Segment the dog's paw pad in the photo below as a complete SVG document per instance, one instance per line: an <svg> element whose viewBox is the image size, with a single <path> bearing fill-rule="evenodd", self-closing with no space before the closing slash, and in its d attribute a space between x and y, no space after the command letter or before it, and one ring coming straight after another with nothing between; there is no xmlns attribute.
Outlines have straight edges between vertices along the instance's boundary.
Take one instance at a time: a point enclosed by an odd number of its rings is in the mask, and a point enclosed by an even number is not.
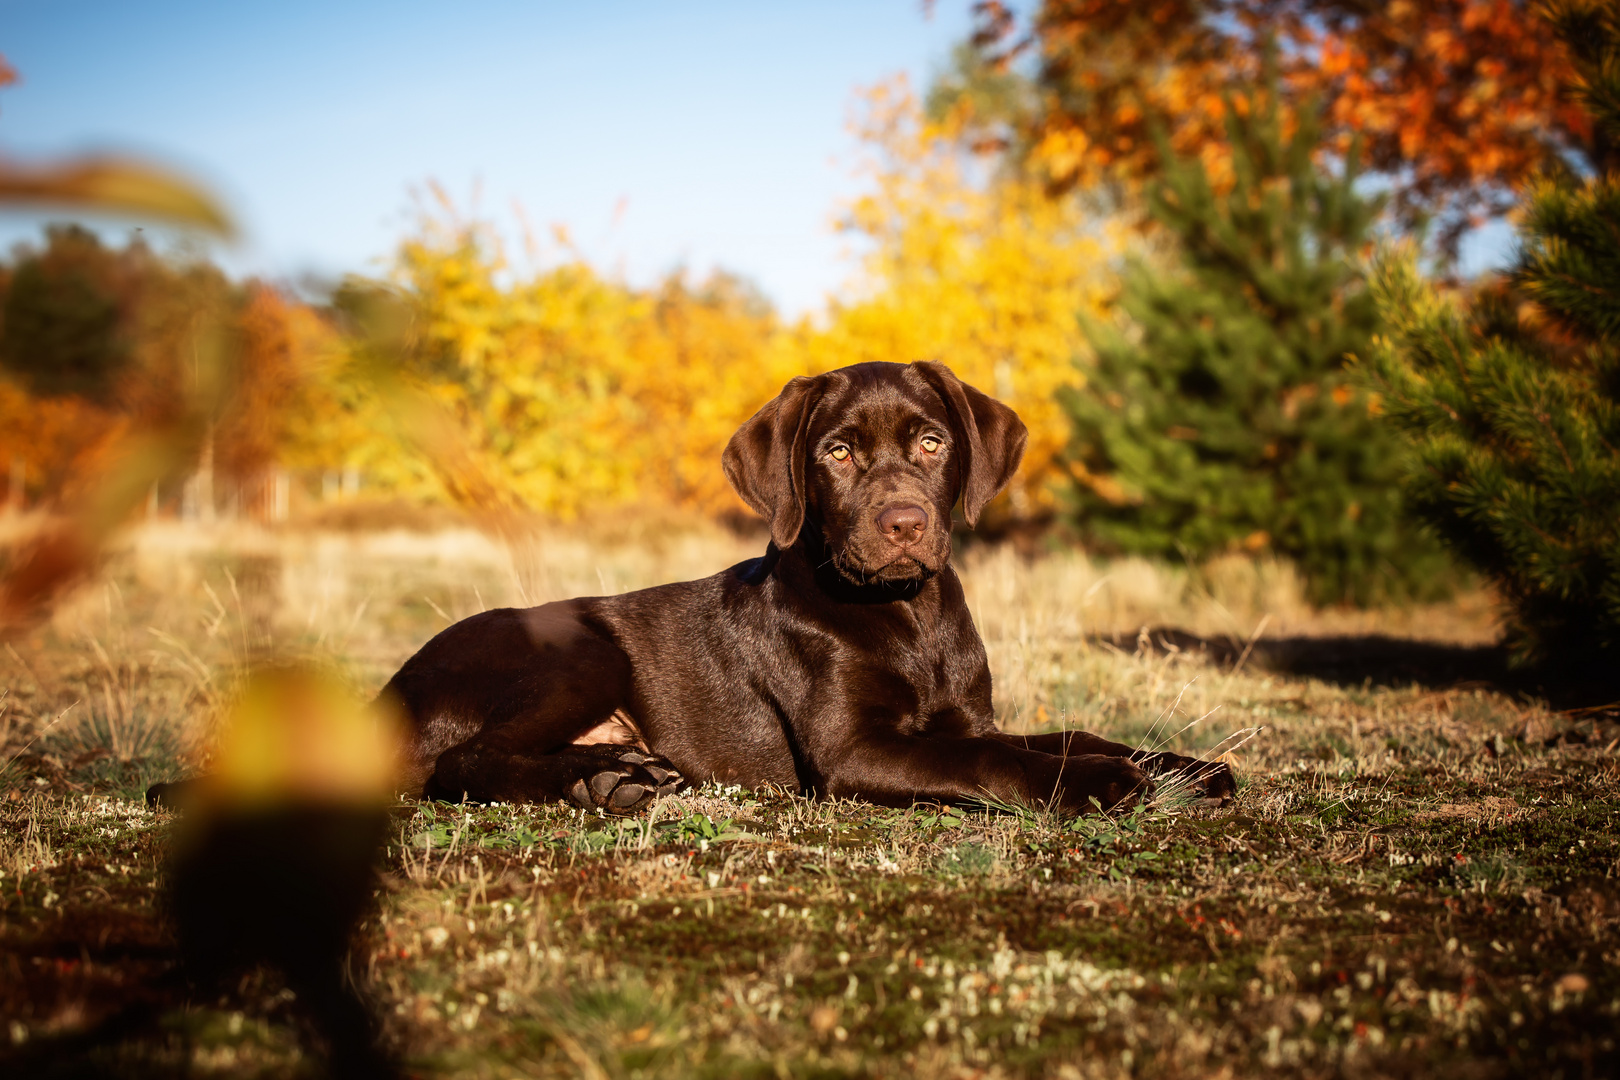
<svg viewBox="0 0 1620 1080"><path fill-rule="evenodd" d="M672 795L684 790L691 786L680 773L666 770L664 775L657 778L657 793L661 796Z"/></svg>
<svg viewBox="0 0 1620 1080"><path fill-rule="evenodd" d="M649 755L641 766L655 781L660 793L688 786L685 778L673 764L665 758Z"/></svg>
<svg viewBox="0 0 1620 1080"><path fill-rule="evenodd" d="M596 772L588 778L575 781L569 791L570 800L586 809L600 810L618 814L638 810L653 798L670 792L671 788L645 771L643 766L626 764L620 768ZM678 783L679 774L671 774Z"/></svg>
<svg viewBox="0 0 1620 1080"><path fill-rule="evenodd" d="M657 784L657 793L661 796L673 794L689 786L686 778L667 761L662 758L647 762L643 767L654 779Z"/></svg>
<svg viewBox="0 0 1620 1080"><path fill-rule="evenodd" d="M685 778L666 759L635 748L614 749L599 755L595 770L572 783L567 790L567 799L584 809L603 811L613 814L624 814L639 810L655 798L672 794L686 786Z"/></svg>
<svg viewBox="0 0 1620 1080"><path fill-rule="evenodd" d="M614 790L609 798L609 805L615 809L626 810L633 808L649 794L649 789L638 783L632 782L625 782Z"/></svg>

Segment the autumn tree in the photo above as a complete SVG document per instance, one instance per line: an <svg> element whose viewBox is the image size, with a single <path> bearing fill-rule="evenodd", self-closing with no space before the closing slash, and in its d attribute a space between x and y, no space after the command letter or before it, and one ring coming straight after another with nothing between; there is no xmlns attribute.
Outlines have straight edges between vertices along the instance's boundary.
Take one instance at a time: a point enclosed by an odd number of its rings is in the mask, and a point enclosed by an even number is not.
<svg viewBox="0 0 1620 1080"><path fill-rule="evenodd" d="M1161 168L1152 131L1162 128L1176 156L1198 156L1218 183L1227 177L1221 95L1259 81L1268 42L1277 42L1285 84L1299 100L1312 97L1325 103L1326 148L1341 157L1357 139L1364 165L1390 180L1397 217L1408 228L1433 218L1442 250L1453 252L1466 229L1510 207L1515 189L1550 159L1594 167L1614 151L1561 89L1569 84L1570 58L1531 0L1043 0L1023 24L996 0L978 3L975 70L1029 69L1034 91L1011 121L978 103L984 129L1013 144L1059 189L1105 186L1134 192Z"/></svg>
<svg viewBox="0 0 1620 1080"><path fill-rule="evenodd" d="M1407 480L1410 501L1459 554L1495 584L1505 602L1511 640L1520 658L1540 661L1566 679L1615 685L1620 653L1620 250L1614 231L1620 216L1620 161L1584 178L1560 170L1541 176L1524 194L1518 263L1508 275L1466 299L1444 293L1421 277L1411 250L1386 253L1374 278L1378 299L1392 330L1369 366L1393 423L1406 433L1415 454ZM1548 10L1576 61L1572 91L1604 140L1620 140L1620 5L1613 0L1560 0Z"/></svg>
<svg viewBox="0 0 1620 1080"><path fill-rule="evenodd" d="M34 532L12 551L0 576L0 634L10 633L40 617L60 594L93 568L109 537L149 489L188 467L219 399L207 390L216 355L198 332L187 349L193 373L191 392L154 422L125 416L125 423L98 427L102 461L73 475L78 492L63 491L57 518ZM33 165L0 159L0 204L64 206L161 218L224 236L232 231L230 219L208 192L169 171L135 160L100 155ZM119 341L107 333L110 317L92 281L81 279L77 298L63 312L75 326L72 334L57 334L40 312L49 309L49 290L25 284L24 294L34 293L12 313L22 317L24 339L86 362L77 374L90 377L82 385L103 393L118 357ZM15 447L31 446L8 421L16 414L31 422L38 418L27 389L10 380L0 380L0 434ZM36 387L58 390L24 349L12 349L9 365ZM16 73L0 57L0 88L16 80ZM17 485L19 456L13 452L12 483ZM89 399L70 393L74 406Z"/></svg>
<svg viewBox="0 0 1620 1080"><path fill-rule="evenodd" d="M1030 429L1029 446L1020 472L989 511L984 527L1043 520L1055 512L1062 474L1058 459L1069 434L1057 394L1081 383L1084 375L1072 364L1083 317L1102 313L1110 297L1109 260L1121 249L1119 231L1074 202L1049 199L1039 179L1016 169L986 171L974 159L958 114L930 118L903 79L876 86L863 96L854 126L867 152L867 192L847 207L842 227L868 245L855 297L833 304L824 329L797 335L804 372L869 360L942 360L965 380L1013 405Z"/></svg>
<svg viewBox="0 0 1620 1080"><path fill-rule="evenodd" d="M7 377L0 391L0 451L29 479L30 489L60 498L79 481L97 475L96 460L118 445L131 422L166 423L184 398L176 390L185 371L180 354L168 347L193 321L185 305L206 295L218 300L227 290L223 277L199 268L183 272L159 259L139 240L119 249L106 247L96 235L76 225L50 226L43 249L20 248L13 264L0 272L0 371Z"/></svg>
<svg viewBox="0 0 1620 1080"><path fill-rule="evenodd" d="M249 282L242 290L233 321L238 353L231 387L214 430L214 465L222 474L245 484L261 479L268 469L293 464L293 445L301 434L313 434L322 443L338 434L330 430L317 432L323 419L314 403L322 393L317 384L327 373L322 361L336 348L334 331L313 309L260 282ZM323 465L331 466L330 454L322 451Z"/></svg>
<svg viewBox="0 0 1620 1080"><path fill-rule="evenodd" d="M653 293L651 347L660 357L648 369L641 400L651 423L649 456L643 464L646 481L669 502L722 516L737 514L741 507L717 463L735 428L794 375L795 357L785 348L784 331L772 304L747 280L718 270L699 283L682 274L671 275Z"/></svg>
<svg viewBox="0 0 1620 1080"><path fill-rule="evenodd" d="M1396 441L1376 423L1372 403L1346 372L1349 356L1366 351L1379 323L1357 265L1381 201L1358 194L1355 154L1339 174L1327 174L1314 162L1320 130L1308 108L1285 117L1274 92L1234 99L1226 121L1232 179L1228 192L1218 192L1202 162L1169 154L1147 199L1154 218L1177 246L1168 260L1132 259L1123 278L1120 322L1091 321L1088 331L1096 356L1086 387L1066 395L1075 430L1070 460L1078 486L1077 525L1094 548L1200 560L1231 550L1279 554L1296 563L1317 602L1364 602L1432 587L1438 552L1401 518Z"/></svg>
<svg viewBox="0 0 1620 1080"><path fill-rule="evenodd" d="M353 283L337 305L352 362L340 371L323 412L360 436L345 446L346 462L363 467L388 491L564 517L650 499L719 513L737 506L721 477L718 459L730 432L792 376L791 360L774 347L778 328L773 310L741 282L721 274L695 286L678 274L649 291L606 278L565 246L556 264L528 269L510 264L498 236L487 223L463 221L446 201L401 245L390 282ZM399 454L400 441L418 452Z"/></svg>

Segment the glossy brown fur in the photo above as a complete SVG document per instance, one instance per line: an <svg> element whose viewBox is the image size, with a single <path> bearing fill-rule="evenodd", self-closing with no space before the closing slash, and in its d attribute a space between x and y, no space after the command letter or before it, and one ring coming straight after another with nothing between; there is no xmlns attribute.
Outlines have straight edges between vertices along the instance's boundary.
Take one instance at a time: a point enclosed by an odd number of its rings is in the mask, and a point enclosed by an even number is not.
<svg viewBox="0 0 1620 1080"><path fill-rule="evenodd" d="M994 727L987 659L950 561L951 510L959 497L969 526L1016 470L1027 437L1014 412L961 382L942 365L868 363L792 382L734 435L723 460L737 492L770 523L772 541L764 555L705 579L610 596L485 612L449 627L407 662L384 690L408 715L414 732L406 785L428 796L496 801L568 799L624 810L639 805L670 781L606 745L578 745L621 731L691 781L718 780L907 805L916 800L959 801L986 797L1077 811L1117 805L1147 790L1147 770L1192 769L1209 797L1229 795L1233 781L1226 767L1142 752L1083 733L1016 738ZM581 781L599 784L589 801Z"/></svg>

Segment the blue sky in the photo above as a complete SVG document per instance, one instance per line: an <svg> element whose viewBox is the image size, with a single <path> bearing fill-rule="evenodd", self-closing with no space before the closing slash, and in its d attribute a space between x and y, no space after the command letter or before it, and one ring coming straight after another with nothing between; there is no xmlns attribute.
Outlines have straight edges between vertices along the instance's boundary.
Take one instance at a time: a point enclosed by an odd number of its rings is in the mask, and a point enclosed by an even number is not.
<svg viewBox="0 0 1620 1080"><path fill-rule="evenodd" d="M749 276L790 315L815 310L853 274L848 242L830 227L837 202L857 190L854 143L844 127L855 88L906 71L920 88L969 29L968 2L941 0L927 17L919 0L850 0L657 3L623 0L576 3L281 1L275 4L84 0L0 0L0 50L23 80L0 94L0 153L31 158L89 150L129 150L179 166L219 192L244 228L242 240L217 254L233 270L288 281L376 271L411 223L411 189L437 179L463 207L479 192L481 210L516 230L510 204L519 200L540 233L561 222L596 265L644 284L681 265L700 275L717 265ZM0 245L37 234L40 219L0 218Z"/></svg>

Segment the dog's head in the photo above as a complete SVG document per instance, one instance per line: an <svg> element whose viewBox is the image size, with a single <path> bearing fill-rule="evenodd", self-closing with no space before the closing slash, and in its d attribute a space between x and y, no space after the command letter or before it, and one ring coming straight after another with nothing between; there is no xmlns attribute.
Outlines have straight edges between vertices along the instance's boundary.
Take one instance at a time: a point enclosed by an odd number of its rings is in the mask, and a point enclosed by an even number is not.
<svg viewBox="0 0 1620 1080"><path fill-rule="evenodd" d="M817 376L795 378L736 432L722 457L727 477L740 496L770 524L773 542L784 550L794 543L808 518L819 531L840 574L861 583L918 580L941 570L950 556L951 509L960 496L966 523L974 525L984 507L1006 484L1022 459L1028 431L1012 410L963 382L937 361L902 364L873 362L856 365Z"/></svg>

